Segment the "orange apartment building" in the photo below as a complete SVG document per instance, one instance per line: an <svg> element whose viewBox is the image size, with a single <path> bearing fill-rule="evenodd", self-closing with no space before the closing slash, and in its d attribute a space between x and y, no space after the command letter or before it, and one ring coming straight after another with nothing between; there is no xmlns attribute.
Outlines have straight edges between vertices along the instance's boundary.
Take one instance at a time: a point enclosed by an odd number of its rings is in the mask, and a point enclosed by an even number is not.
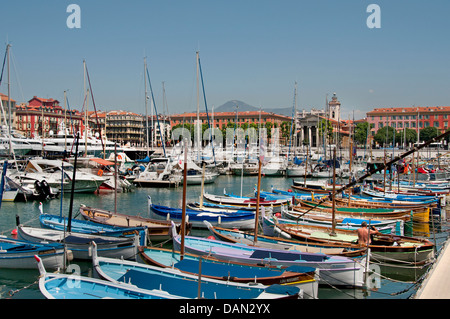
<svg viewBox="0 0 450 319"><path fill-rule="evenodd" d="M242 111L240 112L222 112L211 114L209 114L209 119L212 126L220 129L229 122L234 123L237 121L238 127L244 123L251 123L264 125L269 122L279 126L283 122L292 120L292 118L287 116L270 113L263 111ZM194 112L190 113L186 113L170 115L170 123L172 127L178 124L189 123L194 124L197 119L197 113ZM199 113L199 118L202 124L207 123L207 112Z"/></svg>

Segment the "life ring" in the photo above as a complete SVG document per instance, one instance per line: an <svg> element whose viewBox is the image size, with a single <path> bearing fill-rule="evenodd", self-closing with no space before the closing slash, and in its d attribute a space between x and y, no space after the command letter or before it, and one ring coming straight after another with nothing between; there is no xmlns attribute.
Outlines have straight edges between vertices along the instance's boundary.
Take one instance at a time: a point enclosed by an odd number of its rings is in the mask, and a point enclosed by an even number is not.
<svg viewBox="0 0 450 319"><path fill-rule="evenodd" d="M118 156L117 154L117 159L121 160L122 158L123 157L119 154Z"/></svg>
<svg viewBox="0 0 450 319"><path fill-rule="evenodd" d="M98 176L102 176L103 174L103 170L101 169L99 169L97 174Z"/></svg>

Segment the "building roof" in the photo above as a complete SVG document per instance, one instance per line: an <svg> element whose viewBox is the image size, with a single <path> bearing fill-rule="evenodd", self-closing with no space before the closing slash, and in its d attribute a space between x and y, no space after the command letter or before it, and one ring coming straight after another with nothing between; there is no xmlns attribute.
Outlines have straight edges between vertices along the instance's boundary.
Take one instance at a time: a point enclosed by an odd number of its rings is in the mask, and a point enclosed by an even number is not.
<svg viewBox="0 0 450 319"><path fill-rule="evenodd" d="M47 99L36 97L38 96L33 96L33 98L29 100L29 102L33 100L37 100L43 103L50 102L57 102L59 105L59 101L55 99L51 98Z"/></svg>
<svg viewBox="0 0 450 319"><path fill-rule="evenodd" d="M276 117L286 119L291 119L291 117L283 115L272 113L274 112L256 111L240 111L242 112L237 112L238 118L247 117L258 117L258 119L261 114L261 117ZM174 114L169 116L172 118L191 118L189 117L195 118L197 117L197 113L196 112L192 112L188 113L187 112L180 114ZM234 117L236 116L236 112L215 112L214 114L214 118L225 117ZM206 117L207 113L205 112L200 112L199 117ZM209 116L212 117L212 113L209 114Z"/></svg>
<svg viewBox="0 0 450 319"><path fill-rule="evenodd" d="M415 107L402 107L380 108L376 108L371 111L367 112L367 116L372 115L383 113L388 113L392 114L399 113L397 114L406 113L415 113L420 112L418 113L435 112L450 112L450 106L431 106L424 107L419 106Z"/></svg>
<svg viewBox="0 0 450 319"><path fill-rule="evenodd" d="M2 93L0 93L1 100L4 101L8 101L8 95L6 95ZM11 99L11 102L17 102L13 99Z"/></svg>

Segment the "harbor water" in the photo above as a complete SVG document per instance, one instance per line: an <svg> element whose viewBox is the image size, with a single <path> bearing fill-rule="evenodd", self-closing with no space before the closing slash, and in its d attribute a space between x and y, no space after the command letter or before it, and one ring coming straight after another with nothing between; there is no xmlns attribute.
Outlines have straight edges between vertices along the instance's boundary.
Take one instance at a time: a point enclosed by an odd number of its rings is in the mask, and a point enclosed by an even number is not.
<svg viewBox="0 0 450 319"><path fill-rule="evenodd" d="M409 265L400 265L394 266L378 265L374 270L378 272L371 289L344 289L333 287L319 287L319 299L407 299L413 297L430 265L419 267L409 267ZM74 194L72 213L74 218L80 218L78 211L81 204L132 215L148 216L147 195L151 195L152 203L175 207L182 207L183 190L181 186L176 188L134 188L132 192L118 193L116 197L114 192L102 190L98 193L88 194ZM39 274L37 270L20 270L0 269L0 299L44 299L37 284ZM2 202L0 210L0 234L11 238L11 233L15 228L17 216L24 225L39 227L39 201L31 202ZM248 176L220 175L213 184L204 185L205 192L220 195L225 191L236 195L251 196L257 185L257 176ZM436 244L437 254L447 239L448 225L445 218L435 217L428 223L415 226L413 236L427 238ZM70 194L64 194L64 196L43 203L43 212L50 214L68 216L70 207ZM275 177L261 177L261 190L269 191L273 188L287 191L293 183L293 178ZM198 201L201 193L201 185L187 185L187 201ZM89 262L76 262L81 268L81 275L92 276L92 268ZM204 236L209 236L208 230L193 230L193 235Z"/></svg>

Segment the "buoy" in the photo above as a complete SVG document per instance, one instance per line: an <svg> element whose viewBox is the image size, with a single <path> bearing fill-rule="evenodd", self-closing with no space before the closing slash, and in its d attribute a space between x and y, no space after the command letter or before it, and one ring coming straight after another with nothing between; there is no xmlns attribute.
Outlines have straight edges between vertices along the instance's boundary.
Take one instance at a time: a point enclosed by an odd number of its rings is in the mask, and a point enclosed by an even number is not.
<svg viewBox="0 0 450 319"><path fill-rule="evenodd" d="M206 238L210 240L215 240L215 237L212 235L211 235Z"/></svg>
<svg viewBox="0 0 450 319"><path fill-rule="evenodd" d="M11 235L15 235L13 236L17 235L17 229L13 229L11 232Z"/></svg>

